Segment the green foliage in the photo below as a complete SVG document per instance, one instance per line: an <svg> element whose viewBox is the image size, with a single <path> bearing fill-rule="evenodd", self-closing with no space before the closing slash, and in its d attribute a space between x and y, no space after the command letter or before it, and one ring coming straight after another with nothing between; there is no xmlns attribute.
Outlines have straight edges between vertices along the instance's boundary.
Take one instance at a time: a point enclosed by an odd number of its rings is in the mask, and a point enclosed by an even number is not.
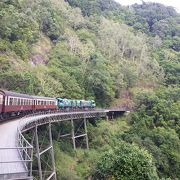
<svg viewBox="0 0 180 180"><path fill-rule="evenodd" d="M130 121L131 127L128 133L123 135L123 139L129 142L134 142L144 147L152 154L160 177L167 177L176 178L180 176L179 172L180 164L180 158L179 154L180 150L180 141L179 126L180 116L179 112L180 106L180 96L179 98L180 88L169 88L164 89L164 87L156 92L143 93L141 92L137 97L137 111L132 114Z"/></svg>
<svg viewBox="0 0 180 180"><path fill-rule="evenodd" d="M40 26L40 30L48 36L52 41L56 41L60 36L63 32L63 23L64 23L61 17L61 16L60 12L55 9L50 2L42 0L42 1L39 6L43 6L41 8L37 9L37 17L39 21Z"/></svg>
<svg viewBox="0 0 180 180"><path fill-rule="evenodd" d="M95 168L96 164L100 158L102 153L108 150L113 147L116 142L116 135L120 133L121 134L128 130L129 126L127 124L125 116L124 118L120 118L115 121L106 121L104 120L98 121L93 125L89 123L87 124L90 149L86 150L78 148L76 151L74 151L71 139L67 138L63 138L59 139L58 133L64 134L68 134L71 130L71 122L63 122L54 124L52 127L53 136L55 140L54 143L55 154L56 166L58 178L63 179L85 179L90 178L92 174L92 170ZM103 139L101 142L100 138ZM78 140L76 143L78 144Z"/></svg>
<svg viewBox="0 0 180 180"><path fill-rule="evenodd" d="M148 152L134 145L129 144L124 142L121 142L116 146L109 150L108 152L104 153L100 160L97 164L96 169L93 175L93 179L117 179L121 180L134 179L150 179L148 180L155 179L159 179L156 172L156 169L152 162L152 158Z"/></svg>
<svg viewBox="0 0 180 180"><path fill-rule="evenodd" d="M110 10L114 10L118 8L116 7L120 7L120 5L114 1L112 0L90 0L92 1L84 0L67 0L71 6L80 7L84 16L88 16L96 14L100 15L103 11Z"/></svg>
<svg viewBox="0 0 180 180"><path fill-rule="evenodd" d="M75 179L73 180L79 179L78 175L77 174L74 170L74 166L76 166L76 161L71 157L64 153L60 150L59 145L57 142L54 142L55 159L59 161L56 161L56 168L57 178L60 179L66 180L69 179Z"/></svg>
<svg viewBox="0 0 180 180"><path fill-rule="evenodd" d="M13 41L12 46L12 48L18 56L19 56L23 59L27 59L29 54L29 50L27 44L28 43L23 42L20 40L16 41Z"/></svg>
<svg viewBox="0 0 180 180"><path fill-rule="evenodd" d="M140 5L134 5L130 8L126 8L111 0L31 0L1 0L0 6L0 88L36 95L82 99L94 99L98 106L105 107L110 106L115 99L121 97L123 90L130 91L134 94L133 89L144 87L148 89L156 87L160 84L165 85L153 92L146 93L142 91L134 96L135 102L135 111L128 120L129 127L125 121L119 122L105 122L97 124L97 127L89 126L89 133L90 145L94 148L91 152L81 151L75 152L70 148L71 144L60 141L55 143L57 159L58 175L64 179L77 179L90 177L90 173L101 153L117 145L116 141L123 140L144 147L148 152L140 149L133 145L125 144L121 146L131 152L134 148L136 155L148 166L147 161L152 159L147 153L151 153L160 178L170 178L174 179L180 177L179 157L180 147L180 124L179 120L180 114L179 92L180 72L179 60L180 38L179 14L172 8L156 3L148 3L144 2ZM120 152L125 153L114 149L109 155L119 162L116 155ZM54 130L58 138L58 128L64 131L69 129L65 126L57 126ZM114 169L118 178L120 170ZM127 169L133 166L128 164ZM63 171L60 170L65 163ZM132 156L132 161L137 161ZM103 158L98 161L103 163Z"/></svg>

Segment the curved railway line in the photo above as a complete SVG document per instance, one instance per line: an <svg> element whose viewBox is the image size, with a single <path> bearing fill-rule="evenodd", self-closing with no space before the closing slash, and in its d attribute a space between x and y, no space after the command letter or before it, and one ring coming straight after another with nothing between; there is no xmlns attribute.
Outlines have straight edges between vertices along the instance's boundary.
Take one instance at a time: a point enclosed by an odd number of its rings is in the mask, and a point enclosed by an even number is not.
<svg viewBox="0 0 180 180"><path fill-rule="evenodd" d="M33 149L33 145L25 139L22 133L24 133L29 130L33 128L37 128L39 126L56 122L74 120L86 118L90 119L100 117L106 117L115 113L121 113L126 111L126 109L104 110L101 109L97 110L90 111L68 112L63 112L45 113L30 115L17 119L10 121L5 122L0 124L0 180L15 179L33 179L32 174ZM55 168L54 171L47 179L51 179L53 176L55 180L55 174ZM51 145L49 149L54 149ZM39 179L43 179L42 177Z"/></svg>

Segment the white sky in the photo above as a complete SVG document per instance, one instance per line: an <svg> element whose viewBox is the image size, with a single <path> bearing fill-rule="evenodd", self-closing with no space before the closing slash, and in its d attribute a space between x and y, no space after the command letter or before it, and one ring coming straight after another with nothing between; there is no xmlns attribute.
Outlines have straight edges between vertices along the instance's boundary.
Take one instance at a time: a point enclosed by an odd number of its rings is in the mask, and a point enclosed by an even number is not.
<svg viewBox="0 0 180 180"><path fill-rule="evenodd" d="M156 2L169 6L173 6L180 14L180 0L143 0L146 2ZM131 5L136 3L141 4L141 0L116 0L114 1L118 2L123 5Z"/></svg>

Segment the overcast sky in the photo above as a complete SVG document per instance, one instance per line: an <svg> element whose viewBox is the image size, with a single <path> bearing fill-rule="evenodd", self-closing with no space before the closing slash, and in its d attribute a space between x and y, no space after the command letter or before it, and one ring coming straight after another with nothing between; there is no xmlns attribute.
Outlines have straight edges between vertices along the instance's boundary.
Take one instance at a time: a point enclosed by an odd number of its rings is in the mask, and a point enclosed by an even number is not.
<svg viewBox="0 0 180 180"><path fill-rule="evenodd" d="M161 3L168 6L173 6L179 13L180 11L180 0L143 0L146 2L156 2ZM123 5L130 5L136 3L141 4L141 0L114 0L116 1Z"/></svg>

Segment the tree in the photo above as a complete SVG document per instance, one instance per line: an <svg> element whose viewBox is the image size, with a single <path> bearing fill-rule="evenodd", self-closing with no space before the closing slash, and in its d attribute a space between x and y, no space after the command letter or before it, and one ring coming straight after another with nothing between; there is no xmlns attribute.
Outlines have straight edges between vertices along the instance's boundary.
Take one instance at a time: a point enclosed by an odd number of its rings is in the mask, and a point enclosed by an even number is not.
<svg viewBox="0 0 180 180"><path fill-rule="evenodd" d="M101 157L96 166L96 169L93 174L93 179L105 179L126 180L135 180L133 179L140 180L142 179L147 180L154 180L159 179L156 172L156 169L153 162L152 163L152 158L150 154L146 151L142 149L135 145L129 144L124 142L120 142L120 143L109 151L107 152Z"/></svg>

